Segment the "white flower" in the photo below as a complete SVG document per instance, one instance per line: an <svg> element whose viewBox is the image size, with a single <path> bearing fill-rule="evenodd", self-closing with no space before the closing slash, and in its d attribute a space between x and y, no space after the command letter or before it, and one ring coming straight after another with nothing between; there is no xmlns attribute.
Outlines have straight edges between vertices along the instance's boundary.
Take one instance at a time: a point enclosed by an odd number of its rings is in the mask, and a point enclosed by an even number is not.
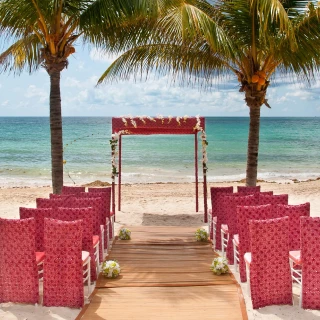
<svg viewBox="0 0 320 320"><path fill-rule="evenodd" d="M117 140L118 142L119 138L119 134L118 133L114 133L113 135L112 133L112 138L113 140Z"/></svg>
<svg viewBox="0 0 320 320"><path fill-rule="evenodd" d="M146 121L145 120L146 116L139 116L139 119L144 123L142 124L146 124Z"/></svg>
<svg viewBox="0 0 320 320"><path fill-rule="evenodd" d="M125 126L127 126L127 121L125 117L122 117L122 120Z"/></svg>
<svg viewBox="0 0 320 320"><path fill-rule="evenodd" d="M156 122L156 120L150 116L147 116L147 120L148 119L151 121Z"/></svg>
<svg viewBox="0 0 320 320"><path fill-rule="evenodd" d="M114 278L118 276L120 274L121 270L119 265L116 261L112 260L108 260L110 261L105 261L102 266L102 274L106 277L110 278Z"/></svg>

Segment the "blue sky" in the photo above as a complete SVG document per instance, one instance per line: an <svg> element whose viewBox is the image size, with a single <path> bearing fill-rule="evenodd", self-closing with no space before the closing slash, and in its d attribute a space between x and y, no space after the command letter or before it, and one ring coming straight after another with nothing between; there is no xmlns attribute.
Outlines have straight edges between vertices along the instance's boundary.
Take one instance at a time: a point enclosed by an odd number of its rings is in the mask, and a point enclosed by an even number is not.
<svg viewBox="0 0 320 320"><path fill-rule="evenodd" d="M238 83L234 80L225 83L221 83L210 91L201 91L197 88L181 87L177 84L173 86L170 78L165 76L151 77L145 82L123 81L111 84L103 84L96 88L97 80L115 58L104 56L95 49L83 49L79 46L76 53L70 57L68 69L64 70L61 75L62 116L94 116L155 115L160 114L164 116L172 115L231 116L248 116L249 111L244 101L244 94L238 92ZM19 76L0 74L0 116L49 116L49 75L42 69L31 75L24 73ZM304 116L309 117L320 116L320 79L310 89L298 84L293 84L286 78L277 78L275 82L269 86L267 97L272 109L262 107L262 116L274 117L283 116Z"/></svg>

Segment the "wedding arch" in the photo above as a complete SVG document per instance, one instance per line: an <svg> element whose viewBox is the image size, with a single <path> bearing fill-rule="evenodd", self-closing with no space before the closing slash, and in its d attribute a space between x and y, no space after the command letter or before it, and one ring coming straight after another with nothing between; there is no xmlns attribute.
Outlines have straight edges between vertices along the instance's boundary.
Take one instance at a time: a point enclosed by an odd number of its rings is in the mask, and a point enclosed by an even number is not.
<svg viewBox="0 0 320 320"><path fill-rule="evenodd" d="M207 167L207 153L206 151L207 143L205 131L205 118L197 116L193 117L183 116L185 117L164 117L160 115L156 117L145 116L135 117L112 117L112 138L110 141L112 156L112 210L115 214L115 181L118 176L118 210L121 211L121 169L122 135L141 135L164 134L193 134L195 143L195 152L194 156L195 160L195 185L196 207L196 212L199 212L199 190L198 186L199 182L198 175L198 133L200 133L202 148L203 191L204 201L204 222L207 222L207 181L206 177Z"/></svg>

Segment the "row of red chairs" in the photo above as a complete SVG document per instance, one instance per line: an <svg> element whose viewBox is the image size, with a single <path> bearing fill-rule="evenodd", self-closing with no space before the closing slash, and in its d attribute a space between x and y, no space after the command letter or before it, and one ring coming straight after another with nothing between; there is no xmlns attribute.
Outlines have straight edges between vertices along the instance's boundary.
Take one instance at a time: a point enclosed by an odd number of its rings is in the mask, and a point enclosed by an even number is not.
<svg viewBox="0 0 320 320"><path fill-rule="evenodd" d="M110 211L111 188L90 188L86 193L84 187L63 187L61 195L50 195L49 199L36 199L37 208L20 208L20 219L0 219L0 302L39 303L39 279L43 279L43 306L59 306L82 307L84 302L83 282L88 284L88 297L91 291L91 282L96 280L99 269L99 262L103 260L105 255L104 246L108 249L113 237L113 215Z"/></svg>
<svg viewBox="0 0 320 320"><path fill-rule="evenodd" d="M310 247L320 242L303 243L302 235L312 233L311 228L307 229L303 226L317 224L320 231L320 218L310 218L310 203L295 205L288 205L288 195L274 195L270 192L261 192L260 185L256 187L238 187L237 193L233 193L233 187L211 187L211 199L212 203L211 218L209 226L214 249L222 249L222 255L225 247L229 264L234 264L236 271L239 262L240 280L244 283L250 275L248 282L254 309L273 304L292 304L292 280L301 284L300 304L304 308L320 309L320 277L319 275L317 290L311 290L310 285L300 279L309 277L302 271L310 263L306 255L302 253L303 248ZM221 237L217 232L221 227ZM309 256L314 262L315 256ZM289 256L292 261L289 266ZM310 241L311 237L305 237Z"/></svg>

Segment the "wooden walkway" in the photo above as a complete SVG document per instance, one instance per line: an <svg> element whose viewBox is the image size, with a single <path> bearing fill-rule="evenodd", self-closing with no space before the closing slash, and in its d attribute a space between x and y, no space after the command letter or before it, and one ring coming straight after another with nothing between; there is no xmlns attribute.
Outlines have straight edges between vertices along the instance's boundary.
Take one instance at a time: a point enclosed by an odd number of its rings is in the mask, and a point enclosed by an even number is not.
<svg viewBox="0 0 320 320"><path fill-rule="evenodd" d="M243 298L240 287L231 274L216 276L212 274L209 267L216 254L212 251L210 243L201 243L194 240L195 228L185 227L151 227L128 227L132 232L132 240L128 241L116 240L108 258L117 260L121 267L121 275L115 279L108 279L100 276L90 302L80 313L76 320L123 320L156 320L160 319L181 320L209 319L222 320L233 320L248 319Z"/></svg>

